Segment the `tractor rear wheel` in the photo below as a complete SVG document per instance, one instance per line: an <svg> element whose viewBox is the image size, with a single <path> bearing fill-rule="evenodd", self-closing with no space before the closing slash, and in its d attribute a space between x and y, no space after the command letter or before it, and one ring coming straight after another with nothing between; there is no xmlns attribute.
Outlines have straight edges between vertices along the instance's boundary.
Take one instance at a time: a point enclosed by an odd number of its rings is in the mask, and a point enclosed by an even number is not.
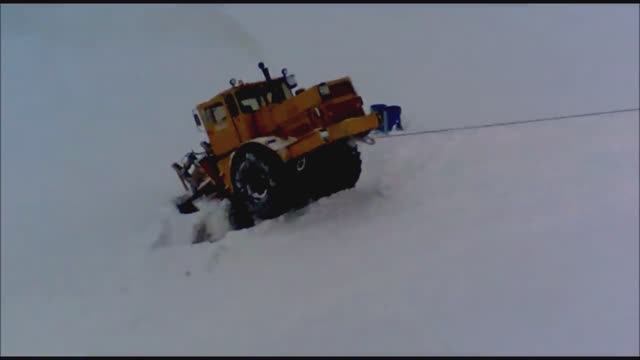
<svg viewBox="0 0 640 360"><path fill-rule="evenodd" d="M329 145L319 150L310 157L309 165L305 177L305 184L312 199L316 200L347 189L353 188L359 179L361 172L362 163L359 150L355 144L353 145L346 141L340 141Z"/></svg>
<svg viewBox="0 0 640 360"><path fill-rule="evenodd" d="M360 177L362 168L362 162L360 153L356 144L351 144L346 141L344 141L337 144L335 156L338 175L338 191L354 188Z"/></svg>

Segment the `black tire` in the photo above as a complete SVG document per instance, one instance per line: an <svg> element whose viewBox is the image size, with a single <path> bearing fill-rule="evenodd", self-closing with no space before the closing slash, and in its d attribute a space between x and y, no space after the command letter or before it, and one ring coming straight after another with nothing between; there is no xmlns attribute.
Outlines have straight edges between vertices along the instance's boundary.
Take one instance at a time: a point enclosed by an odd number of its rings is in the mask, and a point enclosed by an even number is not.
<svg viewBox="0 0 640 360"><path fill-rule="evenodd" d="M356 144L351 145L346 140L337 144L336 153L336 159L338 170L338 191L353 188L357 183L361 175L362 165L361 156Z"/></svg>
<svg viewBox="0 0 640 360"><path fill-rule="evenodd" d="M239 230L248 228L253 227L255 223L254 219L246 207L244 203L234 198L231 201L228 212L228 217L232 230Z"/></svg>
<svg viewBox="0 0 640 360"><path fill-rule="evenodd" d="M231 168L231 176L234 194L240 202L244 203L249 213L260 219L271 219L279 216L288 210L291 202L291 196L287 194L290 177L286 166L279 156L274 151L263 145L256 143L247 143L234 153Z"/></svg>
<svg viewBox="0 0 640 360"><path fill-rule="evenodd" d="M329 196L340 191L354 187L359 179L361 172L362 161L357 146L349 144L348 142L343 140L326 146L318 150L308 157L305 173L301 175L309 196L314 200Z"/></svg>
<svg viewBox="0 0 640 360"><path fill-rule="evenodd" d="M289 193L290 209L295 210L304 208L314 200L311 193L309 184L314 181L314 177L318 174L313 173L314 165L314 159L311 153L298 158L289 160L287 163L287 170L291 180L290 185L288 189Z"/></svg>

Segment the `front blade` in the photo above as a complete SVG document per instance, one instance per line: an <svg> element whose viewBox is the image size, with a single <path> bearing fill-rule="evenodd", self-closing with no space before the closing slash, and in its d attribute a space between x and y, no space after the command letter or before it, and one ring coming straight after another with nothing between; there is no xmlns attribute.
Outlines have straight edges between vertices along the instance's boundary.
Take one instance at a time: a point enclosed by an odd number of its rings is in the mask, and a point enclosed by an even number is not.
<svg viewBox="0 0 640 360"><path fill-rule="evenodd" d="M179 198L175 203L176 207L181 214L191 214L199 211L199 208L195 206L190 197L185 199Z"/></svg>

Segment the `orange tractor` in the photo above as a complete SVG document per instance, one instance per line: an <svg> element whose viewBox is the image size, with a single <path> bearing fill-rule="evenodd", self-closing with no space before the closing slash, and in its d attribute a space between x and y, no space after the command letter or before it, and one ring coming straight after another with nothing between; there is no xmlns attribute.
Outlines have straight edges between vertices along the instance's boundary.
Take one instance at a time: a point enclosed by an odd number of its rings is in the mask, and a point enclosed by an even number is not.
<svg viewBox="0 0 640 360"><path fill-rule="evenodd" d="M297 86L295 76L282 69L282 75L273 79L263 63L258 63L265 80L247 84L231 78L230 87L208 100L197 105L192 114L197 127L205 131L209 141L201 141L202 152L189 152L181 163L172 164L187 193L176 200L176 206L181 213L186 214L199 211L193 201L202 198L230 200L229 220L234 230L253 226L256 220L271 219L323 197L355 186L361 174L361 160L356 141L374 144L368 133L379 127L382 120L377 113L365 114L362 98L357 94L349 77L324 82L307 89L301 88L294 91Z"/></svg>

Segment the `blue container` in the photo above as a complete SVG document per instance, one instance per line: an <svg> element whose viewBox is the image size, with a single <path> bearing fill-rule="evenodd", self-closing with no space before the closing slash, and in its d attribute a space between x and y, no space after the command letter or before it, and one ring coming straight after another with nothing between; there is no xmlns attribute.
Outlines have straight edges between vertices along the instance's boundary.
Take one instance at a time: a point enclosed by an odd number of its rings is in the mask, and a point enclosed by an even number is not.
<svg viewBox="0 0 640 360"><path fill-rule="evenodd" d="M388 107L384 104L374 104L370 106L371 110L371 112L375 112L381 115L383 119L383 123L379 126L378 130L386 132L385 126L386 122L385 117L385 108Z"/></svg>
<svg viewBox="0 0 640 360"><path fill-rule="evenodd" d="M392 106L388 106L384 109L385 115L384 119L385 119L387 131L392 129L395 127L400 130L403 130L401 122L401 107L394 105Z"/></svg>

